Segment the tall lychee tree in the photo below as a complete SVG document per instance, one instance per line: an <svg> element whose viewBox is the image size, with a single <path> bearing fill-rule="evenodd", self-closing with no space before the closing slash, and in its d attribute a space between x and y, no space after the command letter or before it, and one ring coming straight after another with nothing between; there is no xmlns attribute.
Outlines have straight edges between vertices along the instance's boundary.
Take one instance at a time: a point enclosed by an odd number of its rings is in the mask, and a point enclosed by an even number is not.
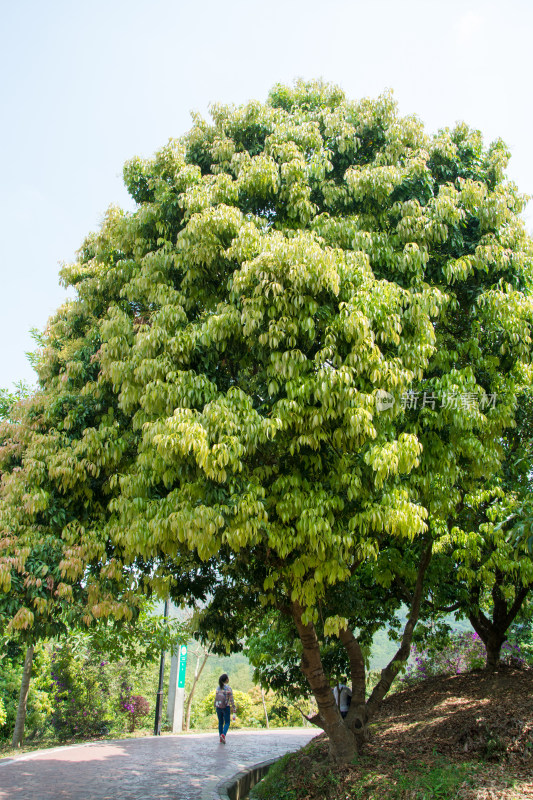
<svg viewBox="0 0 533 800"><path fill-rule="evenodd" d="M82 477L75 459L62 459L61 472L89 485L91 471L106 472L103 533L109 548L125 562L143 559L155 588L176 593L185 580L219 581L228 597L275 607L290 618L298 634L302 668L319 708L318 722L328 734L335 759L353 759L370 720L408 654L434 542L446 536L466 493L499 471L502 458L501 436L514 422L517 386L528 382L531 345L531 245L519 215L526 201L504 175L508 152L500 141L484 149L480 134L461 125L428 137L417 118L400 118L390 96L352 103L330 85L299 83L293 88L275 86L266 102L239 107L213 106L211 123L197 117L189 134L168 144L150 161L135 159L125 167L125 182L138 207L133 214L111 209L99 234L86 240L77 263L63 270L64 281L77 288L78 298L63 315L83 319L78 335L91 344L68 347L57 319L48 332L39 371L50 392L69 386L75 409L113 397L98 427L70 438L65 453L84 444ZM348 621L352 600L342 605L348 584L356 589L359 571L374 565L375 582L391 587L409 544L410 613L400 647L367 701L363 653ZM324 670L319 637L337 637L345 648L355 700L345 721L339 713ZM67 533L71 544L78 528L71 522Z"/></svg>

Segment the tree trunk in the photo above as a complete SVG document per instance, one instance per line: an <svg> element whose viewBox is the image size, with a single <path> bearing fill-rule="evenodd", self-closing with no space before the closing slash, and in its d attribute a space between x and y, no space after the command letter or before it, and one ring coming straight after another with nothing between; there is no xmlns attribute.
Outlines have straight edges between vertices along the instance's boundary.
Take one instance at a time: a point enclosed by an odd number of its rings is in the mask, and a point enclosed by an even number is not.
<svg viewBox="0 0 533 800"><path fill-rule="evenodd" d="M12 745L15 749L20 747L24 737L24 732L27 704L27 699L29 690L34 652L34 644L27 648L24 664L16 719L12 742Z"/></svg>
<svg viewBox="0 0 533 800"><path fill-rule="evenodd" d="M263 689L261 686L261 694L264 712L266 723L266 728L269 729L269 721L268 716L265 699L265 694Z"/></svg>
<svg viewBox="0 0 533 800"><path fill-rule="evenodd" d="M532 587L532 584L520 587L516 591L513 603L508 607L507 602L501 590L501 584L504 578L497 570L495 583L491 591L493 603L492 619L488 618L479 607L479 600L480 592L479 587L474 587L471 591L472 610L469 614L469 620L472 626L481 639L486 649L486 670L493 673L498 667L500 659L501 648L506 639L506 632L520 610L524 601Z"/></svg>
<svg viewBox="0 0 533 800"><path fill-rule="evenodd" d="M209 648L204 654L202 662L200 665L200 653L198 653L196 662L194 679L188 696L186 708L186 717L185 730L189 732L190 726L190 720L193 696L194 696L195 689L203 669L209 656Z"/></svg>
<svg viewBox="0 0 533 800"><path fill-rule="evenodd" d="M469 620L472 626L484 644L486 649L486 670L491 673L497 669L500 659L501 648L505 640L505 630L499 630L495 624L484 615L482 611L478 610L469 614Z"/></svg>
<svg viewBox="0 0 533 800"><path fill-rule="evenodd" d="M499 637L491 636L486 643L486 669L489 673L495 671L498 667L500 660L501 648L505 639Z"/></svg>
<svg viewBox="0 0 533 800"><path fill-rule="evenodd" d="M320 654L320 649L315 629L312 623L304 624L302 620L303 608L295 601L292 606L292 614L303 648L301 667L302 671L306 677L317 703L322 728L328 734L331 757L338 763L350 763L357 754L357 742L354 733L345 725L324 672Z"/></svg>
<svg viewBox="0 0 533 800"><path fill-rule="evenodd" d="M352 632L346 628L339 632L339 637L346 649L349 658L352 687L352 703L345 722L341 715L323 669L319 645L314 626L310 623L304 624L302 618L303 610L297 602L292 603L292 614L303 648L301 668L308 681L318 706L319 724L328 735L331 757L339 763L350 763L359 752L362 744L367 737L367 725L377 710L404 662L408 659L414 630L419 616L423 593L424 577L432 556L432 543L428 542L421 553L416 582L411 603L410 614L405 626L400 647L392 660L382 672L380 681L365 704L366 678L363 655L359 644ZM317 724L314 718L308 718L310 722Z"/></svg>

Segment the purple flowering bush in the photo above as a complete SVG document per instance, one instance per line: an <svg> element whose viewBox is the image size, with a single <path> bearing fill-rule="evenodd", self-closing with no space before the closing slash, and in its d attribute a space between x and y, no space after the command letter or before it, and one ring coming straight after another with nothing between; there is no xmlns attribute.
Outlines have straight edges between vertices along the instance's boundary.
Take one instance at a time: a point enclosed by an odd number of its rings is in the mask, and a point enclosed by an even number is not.
<svg viewBox="0 0 533 800"><path fill-rule="evenodd" d="M411 658L406 672L401 681L410 685L434 676L448 674L458 674L484 668L486 661L486 651L485 646L476 632L458 632L449 634L443 646L442 639L437 646L428 644L424 648L413 645L411 649ZM501 656L501 662L509 664L522 665L526 662L521 653L519 645L506 642L502 645Z"/></svg>
<svg viewBox="0 0 533 800"><path fill-rule="evenodd" d="M130 732L134 732L140 719L146 716L150 713L150 707L148 702L144 696L131 694L132 687L124 683L120 694L119 707L120 711L128 716L128 728Z"/></svg>

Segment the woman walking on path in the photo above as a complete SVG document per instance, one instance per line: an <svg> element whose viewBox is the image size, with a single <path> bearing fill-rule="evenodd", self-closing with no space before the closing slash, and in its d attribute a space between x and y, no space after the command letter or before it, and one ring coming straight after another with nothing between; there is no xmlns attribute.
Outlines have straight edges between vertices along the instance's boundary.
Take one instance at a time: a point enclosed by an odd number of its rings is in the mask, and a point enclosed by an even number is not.
<svg viewBox="0 0 533 800"><path fill-rule="evenodd" d="M236 709L232 690L229 684L229 678L227 674L222 674L219 679L219 685L216 690L215 697L215 708L217 713L218 719L220 742L225 743L226 735L230 725L230 707L233 713L233 721L235 721L236 713Z"/></svg>

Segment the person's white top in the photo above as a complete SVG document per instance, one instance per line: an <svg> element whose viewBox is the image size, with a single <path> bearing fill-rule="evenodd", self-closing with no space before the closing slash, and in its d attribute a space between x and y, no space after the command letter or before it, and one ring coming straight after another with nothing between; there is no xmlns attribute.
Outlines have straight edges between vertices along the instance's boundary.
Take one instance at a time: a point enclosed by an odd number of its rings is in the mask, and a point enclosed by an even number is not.
<svg viewBox="0 0 533 800"><path fill-rule="evenodd" d="M339 684L334 687L333 692L335 700L341 712L347 712L349 709L348 699L352 694L351 690L344 684Z"/></svg>

